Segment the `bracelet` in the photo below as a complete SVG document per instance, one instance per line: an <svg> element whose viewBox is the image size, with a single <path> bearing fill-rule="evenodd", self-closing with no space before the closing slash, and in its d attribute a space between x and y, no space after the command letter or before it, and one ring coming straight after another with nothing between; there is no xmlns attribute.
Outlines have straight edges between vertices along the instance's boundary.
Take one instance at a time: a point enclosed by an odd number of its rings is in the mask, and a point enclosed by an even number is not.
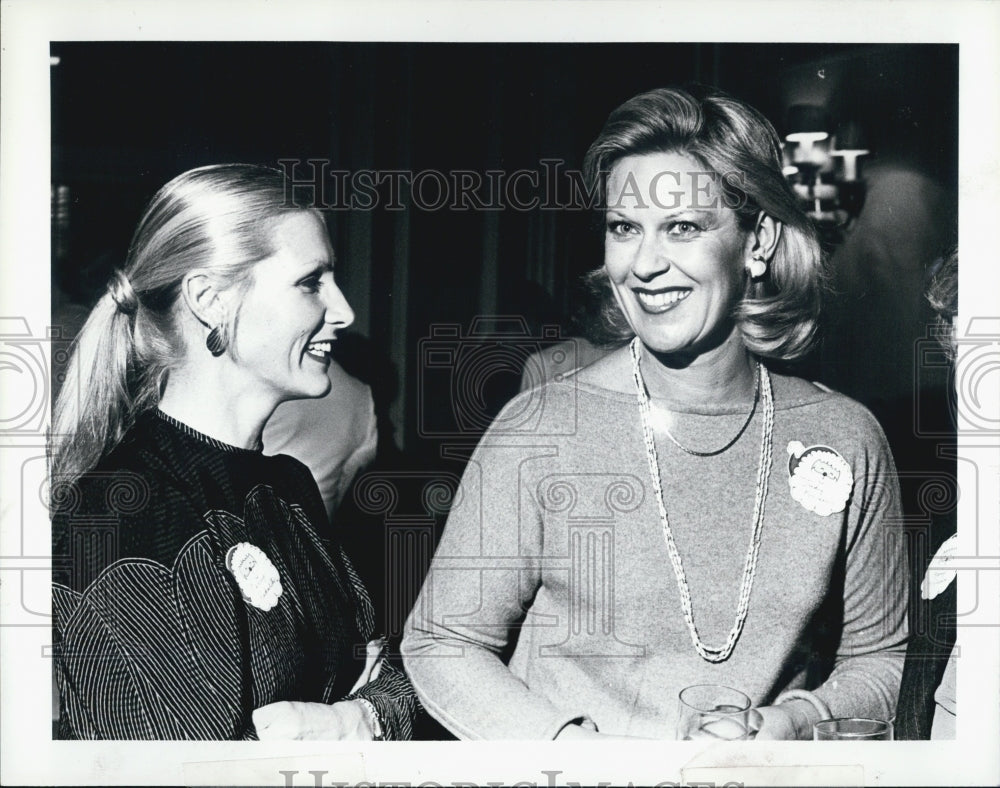
<svg viewBox="0 0 1000 788"><path fill-rule="evenodd" d="M373 741L385 741L384 731L377 711L371 701L365 698L358 697L354 699L359 702L367 711L369 715L372 727L373 735Z"/></svg>
<svg viewBox="0 0 1000 788"><path fill-rule="evenodd" d="M833 715L826 703L812 692L802 689L790 689L779 694L775 701L775 705L779 705L792 700L804 700L810 703L820 715L820 720L832 719Z"/></svg>

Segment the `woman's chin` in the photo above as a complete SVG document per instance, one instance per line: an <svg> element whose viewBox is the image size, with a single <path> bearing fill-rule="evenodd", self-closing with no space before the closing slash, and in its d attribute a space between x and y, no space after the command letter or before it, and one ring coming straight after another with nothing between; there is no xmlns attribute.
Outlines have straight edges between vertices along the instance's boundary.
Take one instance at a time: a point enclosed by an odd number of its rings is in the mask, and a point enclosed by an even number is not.
<svg viewBox="0 0 1000 788"><path fill-rule="evenodd" d="M315 381L313 385L308 387L306 392L302 396L306 398L320 398L325 396L330 392L331 384L329 378L324 374L322 380Z"/></svg>
<svg viewBox="0 0 1000 788"><path fill-rule="evenodd" d="M316 369L300 371L295 386L287 388L285 399L299 399L320 398L328 394L332 385L325 368L317 365Z"/></svg>
<svg viewBox="0 0 1000 788"><path fill-rule="evenodd" d="M742 340L737 330L730 326L725 326L716 331L706 334L691 332L683 334L652 331L639 331L638 336L645 347L652 353L662 359L672 359L689 362L703 354L709 354L730 343L742 345Z"/></svg>
<svg viewBox="0 0 1000 788"><path fill-rule="evenodd" d="M691 343L674 336L665 336L651 332L642 332L637 335L648 350L656 355L665 357L679 355L690 354L692 350Z"/></svg>

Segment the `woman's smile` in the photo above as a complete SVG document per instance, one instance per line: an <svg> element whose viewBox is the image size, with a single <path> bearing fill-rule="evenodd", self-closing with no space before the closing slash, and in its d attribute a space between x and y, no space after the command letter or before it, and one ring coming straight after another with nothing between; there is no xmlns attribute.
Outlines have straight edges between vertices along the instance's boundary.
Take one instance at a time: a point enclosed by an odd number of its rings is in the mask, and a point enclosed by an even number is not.
<svg viewBox="0 0 1000 788"><path fill-rule="evenodd" d="M662 314L675 308L691 294L692 290L688 288L674 288L662 290L651 290L634 287L633 291L640 306L644 311L650 314Z"/></svg>
<svg viewBox="0 0 1000 788"><path fill-rule="evenodd" d="M324 360L329 361L332 350L333 339L327 340L311 341L306 347L306 353L314 357Z"/></svg>

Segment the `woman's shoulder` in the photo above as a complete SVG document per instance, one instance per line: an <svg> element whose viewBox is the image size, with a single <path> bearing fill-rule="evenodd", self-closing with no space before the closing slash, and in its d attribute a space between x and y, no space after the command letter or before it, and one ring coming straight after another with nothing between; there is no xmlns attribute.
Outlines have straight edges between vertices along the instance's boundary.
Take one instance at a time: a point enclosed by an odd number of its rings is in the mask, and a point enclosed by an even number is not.
<svg viewBox="0 0 1000 788"><path fill-rule="evenodd" d="M89 516L112 516L119 519L142 512L164 490L165 470L142 436L144 425L137 425L128 431L121 441L92 468L66 484L53 479L53 517L57 519L69 517L78 519Z"/></svg>
<svg viewBox="0 0 1000 788"><path fill-rule="evenodd" d="M845 412L868 413L867 408L859 402L839 392L825 383L769 369L769 373L774 394L776 408L789 408L821 405Z"/></svg>
<svg viewBox="0 0 1000 788"><path fill-rule="evenodd" d="M578 372L576 377L579 382L597 389L620 394L631 394L634 389L631 356L627 345L622 347L610 348L599 358Z"/></svg>
<svg viewBox="0 0 1000 788"><path fill-rule="evenodd" d="M489 436L510 435L556 436L575 433L581 419L606 416L623 404L634 402L634 396L629 396L631 377L620 379L628 370L615 365L614 358L620 351L611 352L586 366L577 368L535 387L524 390L507 402L494 419L488 432Z"/></svg>
<svg viewBox="0 0 1000 788"><path fill-rule="evenodd" d="M774 392L775 412L784 414L785 420L809 425L812 431L832 433L867 444L887 445L883 428L868 407L822 383L771 371L770 375Z"/></svg>
<svg viewBox="0 0 1000 788"><path fill-rule="evenodd" d="M183 542L204 525L204 516L216 509L235 512L242 510L247 493L260 484L269 486L290 503L313 503L309 495L315 484L307 468L297 460L285 455L267 456L251 450L226 450L224 445L213 445L152 414L145 414L126 434L120 442L91 469L72 482L53 489L53 524L60 528L97 519L115 523L120 546L130 545L143 553L143 544L151 539L161 543L169 532Z"/></svg>
<svg viewBox="0 0 1000 788"><path fill-rule="evenodd" d="M316 482L308 466L298 459L286 454L262 455L261 460L266 470L261 476L262 482L274 488L282 497L287 499L287 503L301 506L307 510L310 521L315 521L317 517L325 519L325 508Z"/></svg>

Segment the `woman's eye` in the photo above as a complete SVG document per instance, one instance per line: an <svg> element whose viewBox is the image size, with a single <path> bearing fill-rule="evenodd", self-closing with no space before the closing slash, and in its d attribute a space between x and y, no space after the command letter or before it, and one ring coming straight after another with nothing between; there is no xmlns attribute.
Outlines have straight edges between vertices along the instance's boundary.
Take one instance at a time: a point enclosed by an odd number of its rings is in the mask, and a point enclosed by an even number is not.
<svg viewBox="0 0 1000 788"><path fill-rule="evenodd" d="M672 223L668 229L668 230L671 235L679 235L684 236L694 234L700 230L699 226L689 221L678 221Z"/></svg>
<svg viewBox="0 0 1000 788"><path fill-rule="evenodd" d="M320 281L318 277L309 277L299 283L302 288L308 292L313 293L318 292L320 285Z"/></svg>
<svg viewBox="0 0 1000 788"><path fill-rule="evenodd" d="M610 221L607 226L609 234L622 237L632 234L636 231L636 226L629 222L620 220Z"/></svg>

